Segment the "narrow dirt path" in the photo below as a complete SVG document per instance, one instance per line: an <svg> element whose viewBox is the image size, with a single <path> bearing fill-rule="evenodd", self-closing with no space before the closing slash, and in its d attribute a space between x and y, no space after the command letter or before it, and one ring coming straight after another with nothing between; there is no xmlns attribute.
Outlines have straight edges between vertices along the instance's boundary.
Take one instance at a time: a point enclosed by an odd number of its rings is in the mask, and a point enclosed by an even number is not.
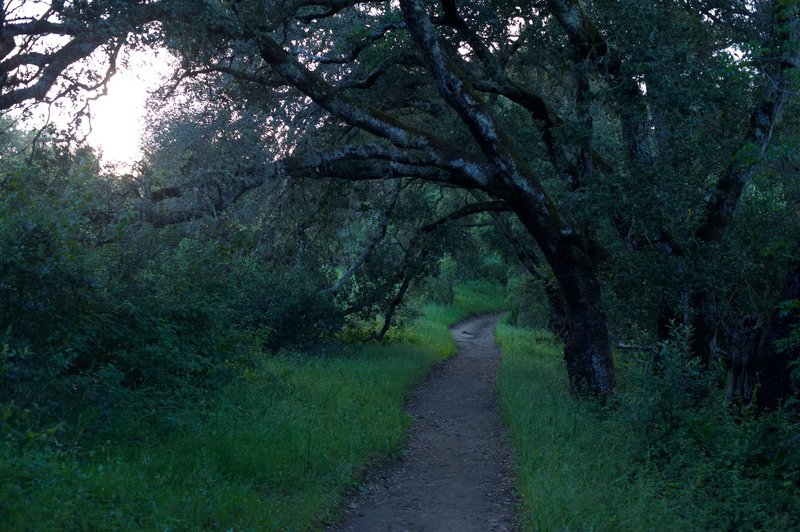
<svg viewBox="0 0 800 532"><path fill-rule="evenodd" d="M509 454L505 442L505 433L498 414L498 403L494 383L500 352L492 334L501 315L495 314L470 319L450 329L460 349L459 354L436 370L428 381L411 394L407 408L414 419L406 459L371 474L368 480L368 493L350 506L347 520L335 529L344 531L498 531L515 530L515 502L512 485Z"/></svg>

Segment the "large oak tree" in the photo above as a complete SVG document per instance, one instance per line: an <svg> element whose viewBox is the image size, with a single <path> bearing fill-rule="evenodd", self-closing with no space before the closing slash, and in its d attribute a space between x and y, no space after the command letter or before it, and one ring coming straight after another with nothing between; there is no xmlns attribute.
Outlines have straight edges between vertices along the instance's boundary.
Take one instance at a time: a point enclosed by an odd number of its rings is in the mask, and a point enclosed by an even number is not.
<svg viewBox="0 0 800 532"><path fill-rule="evenodd" d="M597 272L600 262L612 255L652 253L692 269L688 287L664 280L663 317L679 317L675 301L686 301L687 321L694 323L694 353L707 363L713 357L716 332L715 290L700 260L724 240L744 192L762 162L788 95L797 56L797 9L792 1L720 2L713 1L585 2L577 0L456 2L311 0L272 2L253 0L205 2L186 0L128 2L96 0L92 2L53 2L50 10L33 18L17 17L7 9L3 12L0 108L101 86L106 75L87 83L68 75L71 66L97 50L106 50L112 71L116 50L133 35L147 35L173 50L182 60L174 81L207 80L210 90L270 117L269 159L262 164L243 163L218 191L214 208L223 208L272 177L330 177L359 180L419 179L488 195L513 211L551 269L566 322L564 353L572 389L605 395L613 391L614 375L608 329ZM158 225L181 221L195 213L150 214ZM173 186L148 195L151 203L183 193ZM51 45L45 38L53 34L64 37Z"/></svg>

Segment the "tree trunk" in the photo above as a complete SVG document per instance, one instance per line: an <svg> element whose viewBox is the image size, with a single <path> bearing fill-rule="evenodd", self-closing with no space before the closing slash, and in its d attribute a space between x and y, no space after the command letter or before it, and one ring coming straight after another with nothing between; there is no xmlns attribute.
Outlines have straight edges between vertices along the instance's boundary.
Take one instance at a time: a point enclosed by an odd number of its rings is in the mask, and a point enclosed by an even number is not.
<svg viewBox="0 0 800 532"><path fill-rule="evenodd" d="M786 308L776 308L773 312L756 364L756 378L758 386L756 393L757 406L762 410L778 408L787 399L791 391L791 368L800 358L800 346L797 341L781 347L780 341L788 339L800 326L800 309L795 307ZM795 258L790 264L781 297L782 302L800 300L800 259Z"/></svg>
<svg viewBox="0 0 800 532"><path fill-rule="evenodd" d="M726 402L730 404L736 402L748 404L752 401L755 381L755 363L760 342L763 335L763 325L757 316L749 316L728 336L727 351L725 359L727 372L726 389Z"/></svg>
<svg viewBox="0 0 800 532"><path fill-rule="evenodd" d="M614 372L605 312L602 306L600 287L592 270L583 267L579 264L567 264L559 267L559 271L556 275L564 295L566 326L565 334L564 357L567 366L570 388L573 393L585 393L603 396L610 394L614 385Z"/></svg>
<svg viewBox="0 0 800 532"><path fill-rule="evenodd" d="M690 304L693 311L692 324L692 333L690 345L693 355L700 360L703 368L708 369L715 355L717 339L716 314L716 308L713 289L706 287L693 291L690 298Z"/></svg>
<svg viewBox="0 0 800 532"><path fill-rule="evenodd" d="M515 198L508 199L523 224L537 241L555 276L562 301L565 320L564 347L564 358L566 362L570 389L574 394L585 394L603 397L612 394L614 386L614 368L605 312L602 304L601 291L590 254L583 240L568 227L553 231L553 226L543 227L532 213L534 209L527 205L525 194L520 194Z"/></svg>
<svg viewBox="0 0 800 532"><path fill-rule="evenodd" d="M548 301L549 313L548 327L550 331L564 339L566 338L567 332L566 306L564 300L558 287L544 278L542 282L546 295Z"/></svg>

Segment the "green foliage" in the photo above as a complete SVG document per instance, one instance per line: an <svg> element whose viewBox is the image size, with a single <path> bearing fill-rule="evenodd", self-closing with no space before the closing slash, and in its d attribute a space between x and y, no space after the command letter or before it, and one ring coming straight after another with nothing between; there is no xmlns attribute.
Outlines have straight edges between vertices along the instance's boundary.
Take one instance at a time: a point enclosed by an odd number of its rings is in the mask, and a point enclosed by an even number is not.
<svg viewBox="0 0 800 532"><path fill-rule="evenodd" d="M276 267L244 247L225 259L221 249L209 249L208 243L199 238L192 243L203 253L206 262L214 269L214 281L222 287L219 297L226 309L226 320L229 327L243 331L259 331L263 333L262 347L275 351L283 347L306 347L313 342L330 337L341 328L343 321L341 310L324 291L331 284L331 280L312 264L307 264L300 259L291 269ZM195 279L190 274L185 279ZM196 289L196 285L193 281L190 285Z"/></svg>
<svg viewBox="0 0 800 532"><path fill-rule="evenodd" d="M549 320L549 309L544 288L540 281L528 275L515 275L509 279L508 287L507 306L509 310L508 322L519 327L529 327L539 329L547 329Z"/></svg>
<svg viewBox="0 0 800 532"><path fill-rule="evenodd" d="M454 289L458 271L458 264L452 256L448 254L439 259L438 267L434 274L427 279L423 289L425 296L429 301L448 305L452 304L455 296Z"/></svg>
<svg viewBox="0 0 800 532"><path fill-rule="evenodd" d="M77 211L81 204L77 194L52 197L52 188L64 184L59 177L45 176L28 167L11 163L4 166L0 178L0 311L0 403L58 416L65 415L85 396L96 398L93 404L101 408L109 401L108 388L118 376L100 360L90 368L85 359L86 352L98 347L86 333L103 314L94 301L100 297L102 277L97 267L96 255L81 243L87 232ZM104 379L93 378L91 374L97 371Z"/></svg>
<svg viewBox="0 0 800 532"><path fill-rule="evenodd" d="M523 525L530 530L590 529L594 530L645 529L671 530L794 529L800 520L800 450L796 442L796 426L780 411L756 418L750 411L740 415L724 406L713 378L701 375L697 367L686 361L686 330L677 330L672 340L661 345L656 357L643 355L625 360L619 374L621 391L613 405L601 406L578 401L566 392L559 343L550 334L501 325L496 333L504 354L498 379L502 408L516 448L517 486L523 501Z"/></svg>
<svg viewBox="0 0 800 532"><path fill-rule="evenodd" d="M21 530L49 528L190 529L315 529L335 518L344 492L356 488L360 473L376 460L398 452L410 420L403 409L405 393L434 365L457 351L447 327L466 313L454 307L427 307L402 335L406 343L352 347L322 358L292 351L273 358L259 355L246 363L229 363L237 377L210 400L196 406L182 405L180 420L169 433L142 432L141 420L128 420L140 430L129 441L99 440L81 453L48 444L50 436L15 430L13 439L7 435L0 447L0 474L4 480L0 493L0 528ZM501 292L496 287L476 286L463 290L460 300L465 308L483 308ZM20 427L25 423L10 418L21 414L6 409L0 418L4 435L10 423Z"/></svg>
<svg viewBox="0 0 800 532"><path fill-rule="evenodd" d="M652 434L655 440L662 441L680 424L687 414L699 411L705 411L715 401L710 401L712 391L715 385L715 374L703 371L699 361L689 356L690 329L686 327L673 328L671 340L660 343L656 352L643 352L629 362L628 368L633 382L631 386L632 394L622 401L634 410L629 414L633 425L639 428L644 435Z"/></svg>
<svg viewBox="0 0 800 532"><path fill-rule="evenodd" d="M53 189L34 168L20 174L6 173L2 184L4 193L0 206L0 244L2 248L0 272L0 343L4 352L0 364L0 402L33 410L53 421L66 418L81 419L73 433L107 428L113 406L144 392L171 393L199 383L220 367L223 353L230 350L218 320L218 308L196 288L210 275L191 272L198 285L193 288L175 281L183 278L166 272L183 259L180 254L157 267L139 270L131 284L112 277L114 256L91 246L89 229L77 211L81 204L61 208L48 197ZM68 203L75 195L63 195L61 201Z"/></svg>
<svg viewBox="0 0 800 532"><path fill-rule="evenodd" d="M217 225L223 239L206 227L189 234L166 230L158 231L125 224L124 212L110 242L97 246L95 228L87 216L99 207L94 196L102 191L107 179L97 176L95 160L85 154L68 152L44 143L32 165L12 158L2 161L0 180L0 403L15 412L28 412L26 431L58 426L58 437L66 442L118 429L125 409L132 409L156 422L189 397L197 397L227 381L228 364L252 350L306 344L339 329L342 317L332 301L321 292L331 281L308 266L275 268L251 242L259 235L233 241L224 239L226 220Z"/></svg>
<svg viewBox="0 0 800 532"><path fill-rule="evenodd" d="M515 448L517 490L522 500L522 524L526 530L667 530L690 524L668 500L657 497L657 485L648 474L649 464L637 461L639 448L627 433L628 426L625 421L606 416L598 407L578 401L569 395L561 355L561 344L548 333L531 331L501 324L495 333L504 355L497 378L502 410Z"/></svg>
<svg viewBox="0 0 800 532"><path fill-rule="evenodd" d="M688 330L677 330L670 341L661 344L656 357L641 357L632 361L629 373L631 380L617 413L629 422L633 434L643 442L647 459L657 467L665 495L679 505L685 506L697 529L792 529L800 520L800 449L797 445L796 425L788 415L779 411L759 415L750 407L739 413L735 408L726 406L713 376L702 372L698 366L687 360Z"/></svg>

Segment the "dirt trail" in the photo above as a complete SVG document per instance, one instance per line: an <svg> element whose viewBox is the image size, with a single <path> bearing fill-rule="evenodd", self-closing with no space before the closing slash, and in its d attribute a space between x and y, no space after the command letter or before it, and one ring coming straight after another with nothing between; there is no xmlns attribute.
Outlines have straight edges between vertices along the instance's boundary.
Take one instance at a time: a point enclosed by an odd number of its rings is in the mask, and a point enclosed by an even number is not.
<svg viewBox="0 0 800 532"><path fill-rule="evenodd" d="M470 319L453 327L451 331L459 346L460 354L436 370L428 381L410 395L407 408L414 419L406 459L373 473L368 480L368 492L350 507L347 520L334 529L344 531L498 531L515 530L515 503L511 479L511 465L505 441L505 433L498 414L497 396L494 387L496 369L501 354L492 334L500 316L496 314Z"/></svg>

